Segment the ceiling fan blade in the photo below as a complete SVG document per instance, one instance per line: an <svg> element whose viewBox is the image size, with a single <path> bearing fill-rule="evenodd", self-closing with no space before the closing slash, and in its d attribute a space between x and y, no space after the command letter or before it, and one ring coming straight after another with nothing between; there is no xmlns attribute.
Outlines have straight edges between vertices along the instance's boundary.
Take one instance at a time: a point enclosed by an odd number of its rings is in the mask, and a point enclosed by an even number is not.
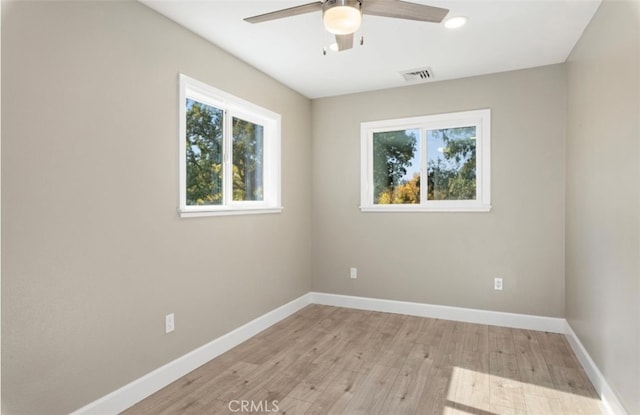
<svg viewBox="0 0 640 415"><path fill-rule="evenodd" d="M352 32L351 34L343 35L336 35L336 42L338 46L338 51L342 51L345 50L350 49L353 47L353 43L354 35Z"/></svg>
<svg viewBox="0 0 640 415"><path fill-rule="evenodd" d="M440 23L448 13L448 9L419 4L398 0L363 0L362 10L363 14L413 20L428 22Z"/></svg>
<svg viewBox="0 0 640 415"><path fill-rule="evenodd" d="M315 2L302 5L267 13L246 18L244 20L250 23L257 23L283 18L303 14L319 11L321 11L323 3L320 1Z"/></svg>

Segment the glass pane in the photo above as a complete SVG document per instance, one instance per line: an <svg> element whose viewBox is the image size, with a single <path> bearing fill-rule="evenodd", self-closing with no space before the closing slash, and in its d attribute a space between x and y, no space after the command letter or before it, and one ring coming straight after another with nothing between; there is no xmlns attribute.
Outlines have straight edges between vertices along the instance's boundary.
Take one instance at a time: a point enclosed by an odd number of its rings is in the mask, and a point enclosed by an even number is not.
<svg viewBox="0 0 640 415"><path fill-rule="evenodd" d="M427 165L428 179L428 187L427 200L476 200L476 126L463 127L432 130L427 130L427 145L428 161Z"/></svg>
<svg viewBox="0 0 640 415"><path fill-rule="evenodd" d="M420 204L420 142L419 137L420 133L418 129L406 130L373 133L373 162L374 204Z"/></svg>
<svg viewBox="0 0 640 415"><path fill-rule="evenodd" d="M233 126L233 201L254 201L263 200L263 140L264 130L263 126L239 119L234 117L232 122Z"/></svg>
<svg viewBox="0 0 640 415"><path fill-rule="evenodd" d="M222 204L222 157L223 111L219 109L190 99L186 99L186 205L217 205Z"/></svg>

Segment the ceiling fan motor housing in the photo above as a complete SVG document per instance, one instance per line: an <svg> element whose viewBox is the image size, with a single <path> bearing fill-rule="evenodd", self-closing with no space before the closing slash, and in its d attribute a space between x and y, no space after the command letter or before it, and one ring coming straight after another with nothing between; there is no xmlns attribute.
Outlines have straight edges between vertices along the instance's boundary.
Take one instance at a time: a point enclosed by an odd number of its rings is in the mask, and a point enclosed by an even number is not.
<svg viewBox="0 0 640 415"><path fill-rule="evenodd" d="M323 20L325 27L328 31L337 35L345 35L353 33L359 29L362 18L362 4L361 0L326 0L323 4L322 8L323 14Z"/></svg>

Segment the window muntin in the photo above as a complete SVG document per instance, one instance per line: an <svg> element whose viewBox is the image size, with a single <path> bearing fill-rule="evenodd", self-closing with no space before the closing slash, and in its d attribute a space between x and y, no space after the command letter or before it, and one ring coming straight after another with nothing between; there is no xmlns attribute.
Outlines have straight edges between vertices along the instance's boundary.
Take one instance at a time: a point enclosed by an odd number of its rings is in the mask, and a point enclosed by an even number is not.
<svg viewBox="0 0 640 415"><path fill-rule="evenodd" d="M242 100L184 75L180 75L180 213L182 217L227 214L281 212L280 199L280 116L267 110Z"/></svg>
<svg viewBox="0 0 640 415"><path fill-rule="evenodd" d="M429 116L361 123L362 172L361 185L361 210L366 211L490 211L490 109Z"/></svg>

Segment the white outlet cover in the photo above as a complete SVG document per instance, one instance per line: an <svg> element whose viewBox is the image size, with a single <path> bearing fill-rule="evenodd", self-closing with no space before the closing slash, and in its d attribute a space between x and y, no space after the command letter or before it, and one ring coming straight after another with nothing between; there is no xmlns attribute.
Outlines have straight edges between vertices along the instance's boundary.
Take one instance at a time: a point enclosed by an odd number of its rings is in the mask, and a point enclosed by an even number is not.
<svg viewBox="0 0 640 415"><path fill-rule="evenodd" d="M175 330L175 318L174 313L172 313L165 316L165 333L167 334Z"/></svg>

